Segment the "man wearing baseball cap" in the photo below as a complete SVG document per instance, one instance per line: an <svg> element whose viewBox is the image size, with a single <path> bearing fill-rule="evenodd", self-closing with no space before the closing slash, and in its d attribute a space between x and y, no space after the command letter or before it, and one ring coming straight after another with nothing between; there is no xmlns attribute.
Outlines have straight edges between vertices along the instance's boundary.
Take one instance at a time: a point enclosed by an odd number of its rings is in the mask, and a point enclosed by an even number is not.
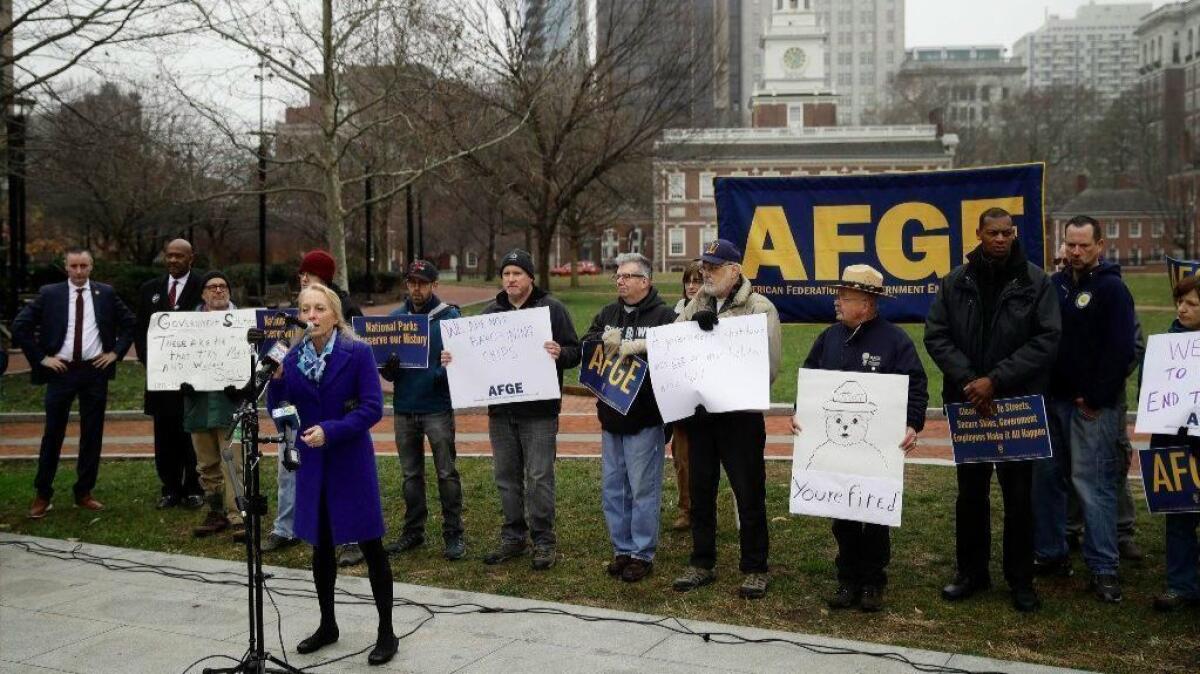
<svg viewBox="0 0 1200 674"><path fill-rule="evenodd" d="M803 366L809 369L908 375L907 432L900 446L906 453L916 445L917 434L923 429L928 398L927 377L911 339L904 331L879 315L878 301L886 298L882 274L868 264L846 266L840 283L834 284L837 294L834 300L836 323L822 331L813 344ZM885 569L890 560L890 530L888 526L834 518L831 529L839 547L836 562L839 586L827 602L831 609L844 609L857 606L864 612L876 612L882 609L887 578ZM839 389L827 409L854 411L875 407L847 389ZM792 418L792 433L799 434L802 430L797 420Z"/></svg>
<svg viewBox="0 0 1200 674"><path fill-rule="evenodd" d="M393 357L380 368L383 378L394 383L394 425L397 449L403 474L403 495L405 503L404 529L398 539L385 547L390 554L402 553L424 544L428 510L426 505L424 443L428 437L435 466L443 518L442 531L445 559L460 560L467 554L463 536L461 480L455 464L455 422L446 372L440 361L442 346L440 320L460 318L459 308L437 298L438 269L427 260L415 260L408 267L406 278L408 297L402 306L391 313L391 317L426 315L429 321L429 359L426 368L400 368Z"/></svg>
<svg viewBox="0 0 1200 674"><path fill-rule="evenodd" d="M532 539L533 549L531 565L534 570L547 570L556 562L555 507L555 481L554 464L561 399L554 399L489 405L489 433L493 451L494 476L500 496L503 516L499 547L485 556L483 562L492 566L525 554L528 550L528 539ZM516 249L503 256L500 265L502 289L482 313L486 314L542 307L549 307L552 339L544 344L545 351L555 360L560 390L564 370L578 366L581 356L580 343L568 311L561 302L536 285L533 258L527 251ZM444 366L452 361L452 353L443 350L441 361Z"/></svg>
<svg viewBox="0 0 1200 674"><path fill-rule="evenodd" d="M709 414L699 405L696 414L683 422L691 444L689 451L692 538L693 546L688 568L673 583L674 590L686 592L715 581L716 547L716 498L721 466L725 468L737 505L740 524L741 570L745 576L738 592L744 599L765 597L768 583L768 534L765 503L765 419L761 411L737 411ZM734 317L762 313L767 315L770 381L774 381L780 368L781 334L777 310L767 298L754 291L741 269L742 252L729 241L719 239L708 244L701 258L702 287L684 309L676 321L696 321L702 330L712 330L721 317Z"/></svg>

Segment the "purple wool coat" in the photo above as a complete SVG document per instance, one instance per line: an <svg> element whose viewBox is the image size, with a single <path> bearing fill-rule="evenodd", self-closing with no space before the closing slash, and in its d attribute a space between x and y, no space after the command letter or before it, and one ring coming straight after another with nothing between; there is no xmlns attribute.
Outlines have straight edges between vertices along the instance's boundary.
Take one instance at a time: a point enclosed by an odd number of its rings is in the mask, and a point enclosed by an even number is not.
<svg viewBox="0 0 1200 674"><path fill-rule="evenodd" d="M296 482L294 534L314 546L318 539L318 510L323 494L332 530L333 544L342 544L381 538L385 531L371 429L382 417L382 392L372 351L367 344L339 334L328 359L319 386L306 378L297 367L300 348L291 349L282 364L283 377L272 380L268 390L268 404L274 410L284 399L297 407L302 432L314 425L322 426L327 444L315 449L297 440L301 461Z"/></svg>

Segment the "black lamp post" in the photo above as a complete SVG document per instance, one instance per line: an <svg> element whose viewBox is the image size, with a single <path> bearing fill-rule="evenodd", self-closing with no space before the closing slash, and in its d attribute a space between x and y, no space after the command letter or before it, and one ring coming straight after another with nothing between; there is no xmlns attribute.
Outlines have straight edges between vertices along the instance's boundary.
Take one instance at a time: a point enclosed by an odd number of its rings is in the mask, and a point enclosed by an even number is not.
<svg viewBox="0 0 1200 674"><path fill-rule="evenodd" d="M8 176L9 262L9 292L6 315L11 319L19 309L19 294L25 284L27 276L27 252L26 207L25 176L26 171L25 152L26 119L34 103L33 99L17 97L6 106L6 141Z"/></svg>

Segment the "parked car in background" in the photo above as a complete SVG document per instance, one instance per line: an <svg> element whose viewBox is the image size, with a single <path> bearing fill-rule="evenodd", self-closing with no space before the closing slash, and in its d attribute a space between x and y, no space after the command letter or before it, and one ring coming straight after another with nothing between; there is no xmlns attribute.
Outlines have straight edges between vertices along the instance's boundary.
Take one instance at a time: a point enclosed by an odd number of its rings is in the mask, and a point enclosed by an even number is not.
<svg viewBox="0 0 1200 674"><path fill-rule="evenodd" d="M598 265L591 261L579 261L575 263L576 265L576 272L580 275L598 275L601 271ZM570 276L570 270L569 263L565 263L552 268L550 272L551 276Z"/></svg>

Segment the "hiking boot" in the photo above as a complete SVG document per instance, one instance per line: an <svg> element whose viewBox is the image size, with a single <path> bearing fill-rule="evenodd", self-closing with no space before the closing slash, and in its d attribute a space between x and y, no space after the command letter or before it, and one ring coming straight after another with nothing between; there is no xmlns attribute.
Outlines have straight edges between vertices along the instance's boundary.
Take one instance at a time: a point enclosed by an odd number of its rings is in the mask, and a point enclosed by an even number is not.
<svg viewBox="0 0 1200 674"><path fill-rule="evenodd" d="M467 555L467 550L464 538L461 536L457 536L445 541L443 553L444 558L451 561L455 561L463 559Z"/></svg>
<svg viewBox="0 0 1200 674"><path fill-rule="evenodd" d="M947 601L957 601L966 599L982 591L985 591L991 588L991 584L990 579L976 579L959 573L949 585L946 585L941 592L942 598Z"/></svg>
<svg viewBox="0 0 1200 674"><path fill-rule="evenodd" d="M299 539L280 536L272 531L263 542L261 548L263 552L271 552L283 549L300 543Z"/></svg>
<svg viewBox="0 0 1200 674"><path fill-rule="evenodd" d="M535 545L533 555L531 561L531 568L538 571L550 569L555 563L556 559L556 550L554 545L543 544L541 545Z"/></svg>
<svg viewBox="0 0 1200 674"><path fill-rule="evenodd" d="M343 567L354 566L364 561L364 556L357 544L348 544L341 547L337 560L338 565Z"/></svg>
<svg viewBox="0 0 1200 674"><path fill-rule="evenodd" d="M884 587L875 585L864 585L862 589L860 604L860 610L864 612L878 612L882 610L884 606Z"/></svg>
<svg viewBox="0 0 1200 674"><path fill-rule="evenodd" d="M1098 599L1107 603L1117 603L1121 601L1122 597L1122 593L1118 577L1114 574L1098 574L1093 576L1089 584L1090 588Z"/></svg>
<svg viewBox="0 0 1200 674"><path fill-rule="evenodd" d="M419 534L411 532L404 532L397 540L385 546L385 551L390 554L396 554L405 552L416 548L424 544L425 540L423 534Z"/></svg>
<svg viewBox="0 0 1200 674"><path fill-rule="evenodd" d="M1025 613L1037 611L1043 604L1032 586L1020 588L1013 588L1011 592L1011 599L1014 610Z"/></svg>
<svg viewBox="0 0 1200 674"><path fill-rule="evenodd" d="M495 565L523 555L528 552L528 546L526 542L522 541L518 542L504 542L497 550L490 552L483 558L483 562L487 565Z"/></svg>
<svg viewBox="0 0 1200 674"><path fill-rule="evenodd" d="M738 590L738 594L743 598L750 599L758 599L764 597L766 593L769 578L767 573L749 573L744 575L744 579Z"/></svg>
<svg viewBox="0 0 1200 674"><path fill-rule="evenodd" d="M230 524L229 520L224 514L210 510L201 524L192 529L192 536L198 538L205 538L221 532L228 528Z"/></svg>
<svg viewBox="0 0 1200 674"><path fill-rule="evenodd" d="M838 586L834 594L827 599L826 602L829 608L834 610L845 609L855 606L859 603L861 591L859 587L843 583Z"/></svg>
<svg viewBox="0 0 1200 674"><path fill-rule="evenodd" d="M621 554L615 556L613 560L608 563L606 567L606 573L611 576L616 577L620 577L622 573L632 560L632 556Z"/></svg>
<svg viewBox="0 0 1200 674"><path fill-rule="evenodd" d="M685 570L683 574L674 580L672 586L674 590L681 592L687 592L712 583L715 581L716 577L715 571L692 566L688 566Z"/></svg>
<svg viewBox="0 0 1200 674"><path fill-rule="evenodd" d="M1144 560L1145 554L1133 539L1127 539L1118 542L1118 550L1120 559L1125 561L1138 562Z"/></svg>
<svg viewBox="0 0 1200 674"><path fill-rule="evenodd" d="M641 581L643 579L653 571L653 562L639 559L633 558L623 570L620 577L622 581L632 583Z"/></svg>
<svg viewBox="0 0 1200 674"><path fill-rule="evenodd" d="M1155 597L1153 603L1153 608L1157 611L1166 613L1175 611L1186 606L1195 606L1200 605L1200 599L1192 597L1186 597L1172 590L1167 591Z"/></svg>
<svg viewBox="0 0 1200 674"><path fill-rule="evenodd" d="M690 529L690 518L688 513L681 513L674 521L671 526L672 531L686 531Z"/></svg>
<svg viewBox="0 0 1200 674"><path fill-rule="evenodd" d="M1074 572L1069 557L1064 557L1053 559L1045 559L1035 558L1033 566L1035 576L1046 577L1068 578L1073 576Z"/></svg>

